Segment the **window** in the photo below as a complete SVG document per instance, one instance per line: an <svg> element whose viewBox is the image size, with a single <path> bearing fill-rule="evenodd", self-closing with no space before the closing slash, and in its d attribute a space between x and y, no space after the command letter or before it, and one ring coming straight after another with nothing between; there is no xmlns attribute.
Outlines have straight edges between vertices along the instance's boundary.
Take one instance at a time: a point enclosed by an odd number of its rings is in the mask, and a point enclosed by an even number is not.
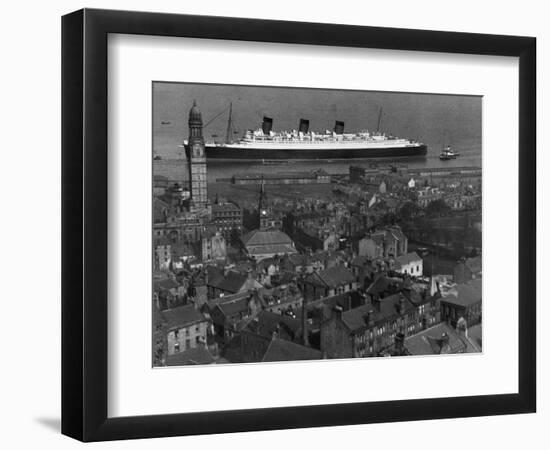
<svg viewBox="0 0 550 450"><path fill-rule="evenodd" d="M177 353L178 353L180 349L180 345L179 342L176 342L174 345L174 352Z"/></svg>

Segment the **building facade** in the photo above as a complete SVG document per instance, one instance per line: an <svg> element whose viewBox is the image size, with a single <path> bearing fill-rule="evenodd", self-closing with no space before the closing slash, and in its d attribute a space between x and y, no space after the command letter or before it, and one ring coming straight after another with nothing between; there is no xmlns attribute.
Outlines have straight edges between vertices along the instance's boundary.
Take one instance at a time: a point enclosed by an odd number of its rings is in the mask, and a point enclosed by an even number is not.
<svg viewBox="0 0 550 450"><path fill-rule="evenodd" d="M239 236L242 232L243 222L243 217L241 208L233 203L224 201L215 203L212 206L212 221L215 225L217 229L226 239L230 239L232 233L236 232Z"/></svg>
<svg viewBox="0 0 550 450"><path fill-rule="evenodd" d="M211 323L192 305L185 305L163 311L162 314L165 321L165 325L167 334L167 351L168 355L172 355L181 352L206 344L208 329Z"/></svg>
<svg viewBox="0 0 550 450"><path fill-rule="evenodd" d="M415 277L419 277L423 275L423 261L421 257L415 252L411 252L397 257L395 260L395 270L400 273L409 275Z"/></svg>
<svg viewBox="0 0 550 450"><path fill-rule="evenodd" d="M441 301L441 319L455 327L460 319L463 318L469 327L477 324L482 321L482 280L478 278L467 283L459 284L451 290L445 294Z"/></svg>

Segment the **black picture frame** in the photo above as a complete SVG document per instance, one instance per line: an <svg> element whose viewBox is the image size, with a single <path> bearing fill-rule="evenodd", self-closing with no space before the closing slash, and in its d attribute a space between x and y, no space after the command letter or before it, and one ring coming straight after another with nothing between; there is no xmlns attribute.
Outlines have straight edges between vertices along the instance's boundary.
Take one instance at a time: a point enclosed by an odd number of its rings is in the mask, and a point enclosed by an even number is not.
<svg viewBox="0 0 550 450"><path fill-rule="evenodd" d="M232 432L479 416L536 412L536 94L536 38L525 37L385 28L233 18L84 9L62 17L62 433L83 441L91 441ZM518 300L519 312L519 393L462 397L307 406L111 418L107 416L108 387L107 382L107 272L108 268L107 227L107 37L109 33L301 44L490 55L514 56L519 58L519 280Z"/></svg>

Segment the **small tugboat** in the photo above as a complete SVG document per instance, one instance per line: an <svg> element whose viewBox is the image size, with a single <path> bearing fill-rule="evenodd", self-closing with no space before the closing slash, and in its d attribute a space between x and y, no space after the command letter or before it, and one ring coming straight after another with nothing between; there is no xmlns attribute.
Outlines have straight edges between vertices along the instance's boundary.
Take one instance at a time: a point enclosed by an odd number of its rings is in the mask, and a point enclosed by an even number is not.
<svg viewBox="0 0 550 450"><path fill-rule="evenodd" d="M459 153L452 150L450 146L446 146L440 154L439 157L440 160L447 160L456 159L459 155Z"/></svg>

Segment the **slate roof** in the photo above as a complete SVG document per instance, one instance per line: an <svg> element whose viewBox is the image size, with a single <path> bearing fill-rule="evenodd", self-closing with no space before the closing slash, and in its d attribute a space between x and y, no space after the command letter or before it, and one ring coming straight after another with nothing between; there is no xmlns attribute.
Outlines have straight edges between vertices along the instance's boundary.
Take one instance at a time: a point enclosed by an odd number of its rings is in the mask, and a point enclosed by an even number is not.
<svg viewBox="0 0 550 450"><path fill-rule="evenodd" d="M236 205L230 202L226 202L228 203L216 203L212 205L212 211L213 213L218 212L224 212L229 211L236 212L240 212L240 208Z"/></svg>
<svg viewBox="0 0 550 450"><path fill-rule="evenodd" d="M197 347L186 350L182 352L176 353L172 355L168 355L166 359L166 365L169 366L194 365L201 364L211 364L215 362L214 358L207 348L203 346L197 346Z"/></svg>
<svg viewBox="0 0 550 450"><path fill-rule="evenodd" d="M223 278L224 272L223 270L218 267L211 265L210 265L206 267L206 273L208 281L207 285L211 285L214 286L215 280L217 280Z"/></svg>
<svg viewBox="0 0 550 450"><path fill-rule="evenodd" d="M308 256L304 254L300 254L296 253L297 254L292 254L288 256L288 260L292 265L297 266L303 266L308 264L308 260L309 260Z"/></svg>
<svg viewBox="0 0 550 450"><path fill-rule="evenodd" d="M272 245L283 244L292 245L292 241L290 237L281 231L275 230L253 230L245 235L242 239L243 244L247 247L252 246L259 246Z"/></svg>
<svg viewBox="0 0 550 450"><path fill-rule="evenodd" d="M398 240L402 241L406 240L406 238L401 229L401 228L396 226L392 226L387 229L388 232L392 234L393 237Z"/></svg>
<svg viewBox="0 0 550 450"><path fill-rule="evenodd" d="M162 311L162 315L167 325L168 329L180 327L180 328L184 327L200 322L205 321L206 319L203 314L199 311L195 309L194 305L185 305Z"/></svg>
<svg viewBox="0 0 550 450"><path fill-rule="evenodd" d="M313 284L329 287L329 288L338 286L344 284L349 284L354 282L355 280L353 273L343 266L335 266L330 268L323 270L319 272L315 272L311 274L307 277L307 281Z"/></svg>
<svg viewBox="0 0 550 450"><path fill-rule="evenodd" d="M246 249L250 255L269 254L288 254L297 253L297 251L292 245L286 244L268 244L264 245L256 245Z"/></svg>
<svg viewBox="0 0 550 450"><path fill-rule="evenodd" d="M359 331L367 326L366 320L366 316L369 312L373 310L372 305L365 305L346 311L342 313L342 322L352 331Z"/></svg>
<svg viewBox="0 0 550 450"><path fill-rule="evenodd" d="M353 291L348 292L329 297L322 298L317 300L310 300L307 304L308 310L319 308L329 308L331 309L335 306L341 306L345 310L349 310L351 305L353 301L357 301L360 296L359 292ZM297 311L297 315L301 315L301 311Z"/></svg>
<svg viewBox="0 0 550 450"><path fill-rule="evenodd" d="M482 301L482 279L476 279L465 283L457 285L447 291L441 301L451 304L466 307Z"/></svg>
<svg viewBox="0 0 550 450"><path fill-rule="evenodd" d="M246 297L233 300L228 302L218 303L217 306L226 317L230 317L248 311L248 297Z"/></svg>
<svg viewBox="0 0 550 450"><path fill-rule="evenodd" d="M251 295L251 293L247 291L240 291L240 292L233 294L229 294L209 300L207 303L209 306L214 307L218 304L226 302L235 301L244 298L249 298Z"/></svg>
<svg viewBox="0 0 550 450"><path fill-rule="evenodd" d="M406 338L404 345L411 355L451 354L462 352L468 353L479 352L480 350L474 346L470 339L460 336L455 329L446 323L442 322L426 330Z"/></svg>
<svg viewBox="0 0 550 450"><path fill-rule="evenodd" d="M370 311L373 315L373 320L375 324L383 322L396 315L401 315L409 312L415 307L402 293L398 293L379 300L379 306L376 306L369 304L345 311L342 314L342 322L352 331L358 331L367 327L366 317ZM404 301L405 311L398 313L398 307L402 300Z"/></svg>
<svg viewBox="0 0 550 450"><path fill-rule="evenodd" d="M220 290L234 294L244 289L246 284L250 284L249 289L259 288L262 286L255 280L249 279L247 275L243 275L233 271L230 271L225 275L222 274L218 276L214 276L213 279L208 281L208 286L216 288Z"/></svg>
<svg viewBox="0 0 550 450"><path fill-rule="evenodd" d="M399 256L395 258L396 262L400 264L401 266L406 265L407 265L414 262L418 262L422 260L416 252L411 252L413 253L408 253L404 255Z"/></svg>
<svg viewBox="0 0 550 450"><path fill-rule="evenodd" d="M322 353L315 349L297 344L283 339L274 338L271 342L261 362L297 361L304 360L316 360L322 358Z"/></svg>
<svg viewBox="0 0 550 450"><path fill-rule="evenodd" d="M266 337L271 337L274 333L282 328L291 338L295 338L300 334L301 328L301 323L300 321L289 316L274 313L266 310L261 310L253 320L248 323L247 327L247 331L253 332Z"/></svg>
<svg viewBox="0 0 550 450"><path fill-rule="evenodd" d="M402 288L403 280L400 278L391 278L383 275L376 278L373 282L367 289L366 293L373 295L379 295L388 291L390 288L398 290Z"/></svg>
<svg viewBox="0 0 550 450"><path fill-rule="evenodd" d="M162 289L164 290L168 290L175 289L179 287L179 285L177 282L170 278L168 278L168 279L156 281L154 283L154 291L158 291Z"/></svg>
<svg viewBox="0 0 550 450"><path fill-rule="evenodd" d="M423 304L430 300L429 292L423 291L418 291L415 287L410 281L410 279L406 279L404 282L404 288L402 292L404 296L416 306ZM405 288L406 286L410 286L410 288ZM425 289L423 286L421 289Z"/></svg>
<svg viewBox="0 0 550 450"><path fill-rule="evenodd" d="M378 230L372 233L370 237L374 242L378 245L382 244L382 242L391 238L398 241L403 241L407 240L400 228L396 226L392 226L382 230Z"/></svg>

